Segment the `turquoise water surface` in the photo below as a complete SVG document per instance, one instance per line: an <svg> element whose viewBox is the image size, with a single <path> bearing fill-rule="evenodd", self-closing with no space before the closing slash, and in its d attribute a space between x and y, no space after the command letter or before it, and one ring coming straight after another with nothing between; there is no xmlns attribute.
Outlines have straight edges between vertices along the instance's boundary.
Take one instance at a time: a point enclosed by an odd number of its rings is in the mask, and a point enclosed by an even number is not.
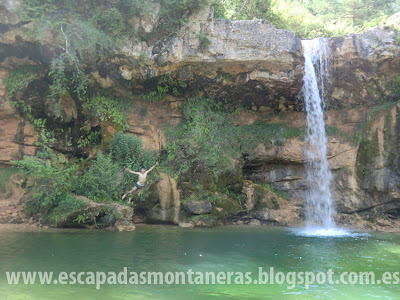
<svg viewBox="0 0 400 300"><path fill-rule="evenodd" d="M77 272L86 271L121 272L124 267L136 272L148 271L175 272L188 270L208 272L252 272L252 278L258 278L258 267L268 270L272 266L276 272L327 271L331 268L335 273L344 272L374 271L378 279L384 271L395 272L400 271L400 234L376 233L354 235L343 237L312 237L302 236L289 229L271 228L226 227L209 229L187 229L175 227L147 226L138 226L135 232L116 232L85 230L70 230L31 232L0 232L0 299L215 299L388 299L400 299L400 285L377 284L373 285L346 285L312 284L308 290L301 284L292 289L287 284L211 285L104 285L98 290L92 285L22 285L8 285L5 271L30 271Z"/></svg>

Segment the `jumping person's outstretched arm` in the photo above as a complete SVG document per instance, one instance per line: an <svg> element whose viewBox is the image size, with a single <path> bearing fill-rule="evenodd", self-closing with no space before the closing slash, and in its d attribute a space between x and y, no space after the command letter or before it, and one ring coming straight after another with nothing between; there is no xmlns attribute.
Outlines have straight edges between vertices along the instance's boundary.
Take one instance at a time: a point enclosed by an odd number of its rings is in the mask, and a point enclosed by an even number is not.
<svg viewBox="0 0 400 300"><path fill-rule="evenodd" d="M126 171L133 174L137 175L141 175L140 174L139 172L135 172L130 170L127 168L125 168L125 172Z"/></svg>
<svg viewBox="0 0 400 300"><path fill-rule="evenodd" d="M150 168L150 169L145 172L146 174L153 170L158 164L158 162L156 162L156 164Z"/></svg>

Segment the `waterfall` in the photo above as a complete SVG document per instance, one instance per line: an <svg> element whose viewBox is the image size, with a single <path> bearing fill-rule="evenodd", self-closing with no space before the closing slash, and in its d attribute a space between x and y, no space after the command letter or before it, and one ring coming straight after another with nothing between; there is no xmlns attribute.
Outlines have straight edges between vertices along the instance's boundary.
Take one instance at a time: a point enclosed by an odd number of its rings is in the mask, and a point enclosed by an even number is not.
<svg viewBox="0 0 400 300"><path fill-rule="evenodd" d="M303 41L304 54L305 60L305 70L303 90L305 107L307 114L307 129L306 136L307 148L305 149L306 171L308 187L306 203L306 219L308 227L321 227L324 229L331 229L335 228L334 215L334 210L330 188L330 184L332 177L329 167L327 157L327 140L326 136L323 109L325 105L324 97L326 84L325 83L329 75L328 68L329 56L329 49L326 40L322 38L318 38L310 41Z"/></svg>

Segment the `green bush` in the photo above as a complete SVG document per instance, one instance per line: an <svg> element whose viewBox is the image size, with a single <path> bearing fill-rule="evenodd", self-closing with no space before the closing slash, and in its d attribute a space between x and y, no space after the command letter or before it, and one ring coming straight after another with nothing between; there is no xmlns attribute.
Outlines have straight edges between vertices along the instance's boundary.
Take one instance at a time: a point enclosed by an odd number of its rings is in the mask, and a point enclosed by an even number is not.
<svg viewBox="0 0 400 300"><path fill-rule="evenodd" d="M211 43L211 42L208 37L208 33L206 31L205 33L201 32L198 34L199 42L199 47L201 50L205 50Z"/></svg>
<svg viewBox="0 0 400 300"><path fill-rule="evenodd" d="M76 20L65 26L62 22L56 32L62 32L62 38L65 44L62 48L63 52L53 58L50 66L49 77L53 80L50 86L52 98L57 102L66 93L71 92L75 92L78 98L82 99L86 92L89 80L89 76L85 74L83 63L93 62L96 59L108 53L114 49L114 40L107 33L95 27L91 22Z"/></svg>
<svg viewBox="0 0 400 300"><path fill-rule="evenodd" d="M110 120L121 127L123 131L129 129L129 102L125 99L116 98L115 96L101 95L102 96L97 96L84 100L83 107L89 110L93 118L94 117L98 117L102 122Z"/></svg>
<svg viewBox="0 0 400 300"><path fill-rule="evenodd" d="M122 168L130 166L134 163L141 154L142 147L142 143L141 139L134 137L121 133L116 133L111 140L109 150L111 154L114 161Z"/></svg>
<svg viewBox="0 0 400 300"><path fill-rule="evenodd" d="M19 8L22 15L27 19L37 19L41 18L45 16L49 16L57 11L57 5L62 4L61 1L53 0L22 0L21 3L21 7Z"/></svg>
<svg viewBox="0 0 400 300"><path fill-rule="evenodd" d="M276 1L272 1L271 9L268 14L267 17L277 28L281 28L290 30L300 37L306 39L313 38L319 36L330 35L324 30L324 25L321 20L316 17L302 4L290 1L278 1L274 0Z"/></svg>
<svg viewBox="0 0 400 300"><path fill-rule="evenodd" d="M116 134L111 142L111 153L105 156L99 151L97 157L81 176L77 175L77 164L71 164L64 155L54 153L50 146L55 141L52 134L42 129L39 138L37 155L32 157L27 156L22 160L15 162L20 170L27 176L29 189L27 200L27 213L30 217L35 214L40 214L44 222L56 223L62 221L72 212L85 208L85 202L75 198L75 194L83 195L98 202L112 202L119 201L120 197L136 180L135 175L124 171L125 166L139 171L140 167L150 168L157 161L157 152L143 149L141 140L121 133ZM0 170L0 184L5 184L12 172ZM149 183L156 180L156 176L150 176Z"/></svg>
<svg viewBox="0 0 400 300"><path fill-rule="evenodd" d="M137 179L137 175L132 174L124 171L125 167L138 172L143 167L147 169L154 165L157 159L157 154L155 151L143 149L142 142L139 138L133 137L120 132L114 135L110 142L109 154L106 156L99 151L96 159L91 165L77 181L75 188L77 193L99 202L110 202L119 201L120 196L128 189L130 189ZM153 182L157 176L152 176L148 178L148 183Z"/></svg>
<svg viewBox="0 0 400 300"><path fill-rule="evenodd" d="M55 224L66 221L67 216L71 215L75 212L81 211L88 207L88 204L84 201L75 197L75 196L71 194L67 194L64 198L62 198L58 204L58 206L53 209L45 219L49 222Z"/></svg>
<svg viewBox="0 0 400 300"><path fill-rule="evenodd" d="M241 0L216 0L213 4L215 11L215 18L224 19L252 19L263 18L270 8L271 4L271 0L249 0L245 2Z"/></svg>
<svg viewBox="0 0 400 300"><path fill-rule="evenodd" d="M79 59L85 61L93 61L98 58L109 53L115 49L115 43L118 36L112 35L107 31L97 27L95 23L90 21L75 20L65 28L65 33L68 40L69 45L76 54ZM65 36L64 41L65 43Z"/></svg>
<svg viewBox="0 0 400 300"><path fill-rule="evenodd" d="M20 91L28 87L29 84L38 77L38 72L40 68L39 66L28 65L12 70L4 81L4 83L8 91L8 95L11 100L16 92Z"/></svg>
<svg viewBox="0 0 400 300"><path fill-rule="evenodd" d="M264 122L257 122L251 125L242 127L234 126L230 118L236 115L229 112L226 107L212 99L198 97L186 100L182 108L184 117L179 125L167 128L168 146L167 166L171 168L177 173L185 172L193 162L198 161L214 170L215 175L227 171L233 170L234 166L233 160L239 158L245 153L252 154L256 145L262 142L267 148L273 143L281 143L290 138L301 136L304 131L300 128L295 128L282 124L268 124Z"/></svg>
<svg viewBox="0 0 400 300"><path fill-rule="evenodd" d="M27 203L27 208L28 216L37 213L41 213L45 216L49 214L62 201L71 194L76 176L77 168L75 164L70 164L64 155L54 153L49 144L55 141L49 132L42 131L39 137L41 142L38 143L39 152L37 156L31 157L26 156L23 160L16 162L17 166L28 178L32 185L30 196Z"/></svg>
<svg viewBox="0 0 400 300"><path fill-rule="evenodd" d="M265 188L269 191L276 194L277 195L282 198L286 200L287 200L288 196L287 192L282 190L278 190L274 188L270 185L266 183L255 183Z"/></svg>
<svg viewBox="0 0 400 300"><path fill-rule="evenodd" d="M187 83L183 81L175 80L168 74L151 79L152 85L156 85L156 88L151 90L146 94L139 95L145 99L154 102L160 101L166 98L170 94L175 95L173 96L178 96L181 90L187 88Z"/></svg>
<svg viewBox="0 0 400 300"><path fill-rule="evenodd" d="M117 37L121 37L124 33L125 27L123 16L121 12L115 7L111 7L104 10L99 10L94 17L94 21L97 25L99 27L107 33Z"/></svg>
<svg viewBox="0 0 400 300"><path fill-rule="evenodd" d="M6 192L8 183L9 183L13 174L17 173L18 170L14 167L3 167L5 168L0 168L0 193L2 193Z"/></svg>
<svg viewBox="0 0 400 300"><path fill-rule="evenodd" d="M157 152L152 150L147 149L143 149L142 142L140 138L135 137L119 132L114 135L110 142L109 151L112 157L114 162L122 168L126 168L127 167L136 171L140 171L141 167L148 169L156 163L157 159Z"/></svg>
<svg viewBox="0 0 400 300"><path fill-rule="evenodd" d="M82 135L78 141L77 142L77 146L80 150L80 148L85 148L89 146L93 146L100 145L101 139L101 132L99 131L91 131L86 135Z"/></svg>
<svg viewBox="0 0 400 300"><path fill-rule="evenodd" d="M167 132L169 142L168 147L168 160L170 165L178 172L184 172L193 161L198 160L215 170L216 174L225 170L229 170L233 169L233 163L232 158L240 156L240 150L237 141L237 131L228 118L228 115L223 106L212 99L199 97L188 99L182 107L184 117L181 123L176 127L170 128Z"/></svg>
<svg viewBox="0 0 400 300"><path fill-rule="evenodd" d="M118 165L114 163L110 155L105 156L99 151L97 155L97 158L78 180L77 179L75 188L78 194L86 196L94 201L105 202L110 202L117 201L123 190L124 184L124 177L123 170Z"/></svg>
<svg viewBox="0 0 400 300"><path fill-rule="evenodd" d="M248 154L252 154L256 146L261 143L265 145L267 149L272 144L282 144L288 139L296 137L300 137L305 133L303 128L292 127L285 124L266 123L264 122L258 121L248 126L240 127L239 130L239 137L242 150Z"/></svg>
<svg viewBox="0 0 400 300"><path fill-rule="evenodd" d="M149 4L149 1L137 0L121 0L117 1L116 6L120 12L124 15L124 18L131 17L133 14L133 16L137 16L146 15L151 12L151 8Z"/></svg>
<svg viewBox="0 0 400 300"><path fill-rule="evenodd" d="M156 32L156 36L161 38L172 34L184 23L187 21L189 16L196 13L211 3L211 0L164 0L160 1L161 7L161 11L159 23L157 27L154 31Z"/></svg>

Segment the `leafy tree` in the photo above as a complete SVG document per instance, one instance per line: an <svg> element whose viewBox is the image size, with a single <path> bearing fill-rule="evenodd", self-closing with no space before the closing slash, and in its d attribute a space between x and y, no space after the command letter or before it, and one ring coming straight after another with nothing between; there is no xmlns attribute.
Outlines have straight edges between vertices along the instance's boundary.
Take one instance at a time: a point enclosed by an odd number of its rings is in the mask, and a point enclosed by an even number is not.
<svg viewBox="0 0 400 300"><path fill-rule="evenodd" d="M215 7L216 17L228 19L252 19L259 18L266 19L270 21L279 28L284 28L292 31L302 38L313 38L319 36L336 36L358 31L381 24L386 18L396 12L400 9L400 0L292 0L217 0L214 5Z"/></svg>
<svg viewBox="0 0 400 300"><path fill-rule="evenodd" d="M264 18L268 12L271 6L271 0L221 0L217 1L213 4L215 8L215 18L234 19L249 19Z"/></svg>
<svg viewBox="0 0 400 300"><path fill-rule="evenodd" d="M271 5L271 9L265 17L272 22L276 27L290 30L300 37L303 38L312 38L318 36L326 36L331 34L326 30L322 21L311 13L306 7L297 2L293 2L288 0L284 0L276 1L278 0L273 0Z"/></svg>
<svg viewBox="0 0 400 300"><path fill-rule="evenodd" d="M368 19L372 19L381 16L379 15L384 15L387 10L393 2L392 0L342 0L341 5L342 15L338 16L341 18L349 18L351 21L353 26L362 25L364 21Z"/></svg>

